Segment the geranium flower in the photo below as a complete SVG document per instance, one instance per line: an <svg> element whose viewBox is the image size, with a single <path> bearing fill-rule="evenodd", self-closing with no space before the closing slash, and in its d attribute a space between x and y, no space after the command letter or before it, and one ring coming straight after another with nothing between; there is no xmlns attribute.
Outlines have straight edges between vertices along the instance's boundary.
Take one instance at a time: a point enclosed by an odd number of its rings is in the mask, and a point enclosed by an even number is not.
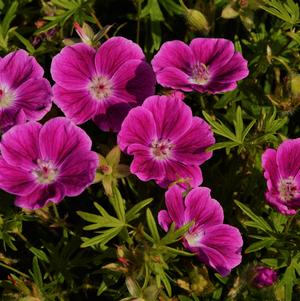
<svg viewBox="0 0 300 301"><path fill-rule="evenodd" d="M151 67L145 61L144 55L140 47L131 41L121 37L114 37L102 44L100 48L96 50L92 47L82 43L77 44L63 48L61 52L53 58L51 69L51 73L56 84L53 88L54 94L54 101L67 117L77 124L81 124L93 118L96 124L103 130L109 130L118 131L123 120L131 108L141 103L147 97L154 94L155 81L155 77ZM109 117L105 116L109 113Z"/></svg>
<svg viewBox="0 0 300 301"><path fill-rule="evenodd" d="M67 119L62 117L58 117L48 121L43 125L36 122L31 122L13 127L2 136L0 147L1 154L0 161L0 188L10 193L17 195L15 203L19 207L31 209L41 208L49 202L59 203L66 196L76 196L83 192L84 189L93 182L95 175L98 162L98 158L96 153L91 151L91 140L85 132Z"/></svg>
<svg viewBox="0 0 300 301"><path fill-rule="evenodd" d="M151 62L157 78L158 83L165 87L169 87L175 89L180 89L187 92L194 91L200 92L217 93L233 90L237 87L236 82L244 78L248 75L247 61L243 58L241 54L235 51L233 43L225 39L203 38L194 38L191 42L189 46L182 42L177 40L164 43Z"/></svg>
<svg viewBox="0 0 300 301"><path fill-rule="evenodd" d="M211 198L209 189L205 187L199 187L192 189L183 199L183 189L176 185L168 189L165 195L167 210L159 211L158 218L159 223L164 230L168 231L170 225L173 221L175 224L175 228L179 228L186 224L193 222L193 224L184 236L183 241L184 246L192 252L196 254L201 261L214 269L223 276L227 276L233 268L240 264L241 260L241 250L243 243L241 235L238 229L232 226L223 223L224 216L222 207L216 200Z"/></svg>
<svg viewBox="0 0 300 301"><path fill-rule="evenodd" d="M160 185L164 187L177 180L184 179L188 181L190 185L194 187L199 185L202 181L202 175L199 166L212 156L212 152L206 152L206 148L212 145L215 141L210 126L202 119L198 117L193 117L191 109L179 98L172 96L151 96L145 100L142 106L132 109L124 121L118 136L118 144L123 151L135 157L130 167L131 172L144 181L154 180Z"/></svg>
<svg viewBox="0 0 300 301"><path fill-rule="evenodd" d="M267 191L265 195L268 202L271 205L281 213L287 215L291 215L296 214L296 209L300 208L300 138L295 139L290 139L285 141L279 146L277 151L274 149L267 149L262 156L262 164L264 171L264 176L267 181Z"/></svg>
<svg viewBox="0 0 300 301"><path fill-rule="evenodd" d="M278 273L274 270L270 268L262 266L256 266L254 270L254 275L252 280L252 284L258 288L262 288L266 287L271 286L278 280Z"/></svg>
<svg viewBox="0 0 300 301"><path fill-rule="evenodd" d="M0 131L3 132L7 130L14 125L26 122L27 120L32 121L40 120L51 108L51 87L48 81L43 76L44 72L42 67L38 63L34 57L28 55L27 51L21 50L17 50L0 59Z"/></svg>

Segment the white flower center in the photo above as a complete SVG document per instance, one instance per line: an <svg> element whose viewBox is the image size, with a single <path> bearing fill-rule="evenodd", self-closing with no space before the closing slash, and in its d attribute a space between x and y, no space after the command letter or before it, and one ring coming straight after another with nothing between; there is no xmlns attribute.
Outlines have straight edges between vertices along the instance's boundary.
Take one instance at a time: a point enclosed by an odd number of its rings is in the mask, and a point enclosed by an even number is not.
<svg viewBox="0 0 300 301"><path fill-rule="evenodd" d="M184 237L188 243L190 245L188 246L194 247L198 247L200 245L200 241L203 236L203 235L202 231L199 231L195 232L187 233Z"/></svg>
<svg viewBox="0 0 300 301"><path fill-rule="evenodd" d="M198 63L194 65L192 71L192 75L190 79L191 82L195 84L204 85L208 83L209 79L209 74L208 67L204 64L202 63Z"/></svg>
<svg viewBox="0 0 300 301"><path fill-rule="evenodd" d="M9 107L12 103L14 99L14 93L7 87L0 84L0 108L2 108L4 109Z"/></svg>
<svg viewBox="0 0 300 301"><path fill-rule="evenodd" d="M156 158L154 159L163 160L169 158L171 155L172 149L174 145L167 139L168 140L157 140L157 139L153 141L151 145L151 149L152 155Z"/></svg>
<svg viewBox="0 0 300 301"><path fill-rule="evenodd" d="M32 173L35 177L38 183L43 184L50 184L54 182L55 182L56 179L58 174L58 170L51 161L45 161L38 159L37 162L37 168L32 171Z"/></svg>
<svg viewBox="0 0 300 301"><path fill-rule="evenodd" d="M278 188L280 195L281 200L287 202L285 201L289 201L297 197L299 194L298 188L296 182L292 176L289 177L285 179L280 179L279 183L278 184Z"/></svg>
<svg viewBox="0 0 300 301"><path fill-rule="evenodd" d="M112 84L110 80L107 77L103 76L97 76L99 77L95 77L90 83L88 87L90 93L92 97L100 101L104 100L110 96L112 95Z"/></svg>

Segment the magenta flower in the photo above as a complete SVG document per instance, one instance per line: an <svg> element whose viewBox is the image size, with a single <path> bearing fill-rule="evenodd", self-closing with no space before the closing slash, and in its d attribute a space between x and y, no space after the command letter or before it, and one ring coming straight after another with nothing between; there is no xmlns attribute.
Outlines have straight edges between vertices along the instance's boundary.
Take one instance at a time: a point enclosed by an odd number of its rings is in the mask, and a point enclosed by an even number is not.
<svg viewBox="0 0 300 301"><path fill-rule="evenodd" d="M31 122L13 127L2 136L2 140L0 146L1 155L0 160L0 188L10 193L17 195L15 203L19 207L31 209L38 209L50 202L58 203L66 196L78 196L89 185L93 182L95 176L98 160L97 154L91 151L91 140L85 132L67 119L62 117L58 117L48 121L43 125L36 122Z"/></svg>
<svg viewBox="0 0 300 301"><path fill-rule="evenodd" d="M241 235L238 229L229 225L223 223L223 210L220 204L210 196L210 189L203 187L198 187L191 190L184 199L183 196L184 189L181 188L176 185L169 188L165 195L167 210L160 211L158 215L158 222L165 231L168 231L170 224L174 221L176 229L193 221L193 224L183 238L183 245L192 252L196 254L201 261L214 269L223 276L227 276L233 268L240 264L241 260L241 250L243 243Z"/></svg>
<svg viewBox="0 0 300 301"><path fill-rule="evenodd" d="M300 208L300 138L295 139L290 139L285 141L279 146L277 151L274 149L267 149L262 156L262 164L264 171L264 176L267 181L267 187L266 198L269 204L271 205L281 213L287 215L291 215L296 214L296 209Z"/></svg>
<svg viewBox="0 0 300 301"><path fill-rule="evenodd" d="M262 266L258 266L257 268L256 266L254 273L255 273L253 278L252 280L252 284L258 288L261 288L271 286L278 280L278 276L277 272L270 268L269 268Z"/></svg>
<svg viewBox="0 0 300 301"><path fill-rule="evenodd" d="M121 37L114 37L102 44L100 48L96 50L92 47L82 43L77 44L63 48L61 52L52 59L51 72L53 78L56 83L54 87L54 101L67 117L77 124L81 124L93 118L96 124L103 130L109 130L118 131L123 120L130 109L142 103L145 98L154 94L155 81L155 77L151 67L145 61L144 55L140 47L131 41Z"/></svg>
<svg viewBox="0 0 300 301"><path fill-rule="evenodd" d="M130 167L131 172L143 181L155 180L160 186L165 187L175 180L185 179L193 187L198 186L202 181L202 175L199 166L212 156L212 152L206 152L206 148L212 145L215 141L210 126L202 119L198 117L193 117L191 110L180 98L163 96L151 96L145 100L142 106L132 109L124 121L118 136L118 143L121 149L130 155L134 155L134 159Z"/></svg>
<svg viewBox="0 0 300 301"><path fill-rule="evenodd" d="M27 51L21 50L17 50L0 59L0 131L3 132L7 130L14 125L26 122L27 120L32 121L40 120L51 108L51 87L48 81L43 76L44 72L42 68L38 63L34 57L28 55Z"/></svg>
<svg viewBox="0 0 300 301"><path fill-rule="evenodd" d="M165 87L169 87L175 89L180 89L187 92L194 91L200 92L217 93L233 90L237 87L236 82L244 78L248 75L247 61L243 58L241 54L235 51L233 43L225 39L201 38L196 38L191 41L189 46L182 42L177 40L164 43L158 52L154 57L152 61L152 65L156 75L158 83Z"/></svg>

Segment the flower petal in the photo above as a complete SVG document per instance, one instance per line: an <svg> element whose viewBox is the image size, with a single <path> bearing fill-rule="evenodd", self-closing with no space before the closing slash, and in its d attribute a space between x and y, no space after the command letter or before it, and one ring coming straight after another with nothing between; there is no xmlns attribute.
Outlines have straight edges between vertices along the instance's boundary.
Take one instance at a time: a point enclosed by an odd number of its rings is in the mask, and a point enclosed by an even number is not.
<svg viewBox="0 0 300 301"><path fill-rule="evenodd" d="M87 89L87 85L89 84L93 77L96 73L94 62L96 52L94 48L83 43L79 43L74 45L65 47L52 60L51 69L51 73L52 77L57 84L62 87L66 89L73 90L80 90Z"/></svg>
<svg viewBox="0 0 300 301"><path fill-rule="evenodd" d="M68 119L63 117L57 117L50 120L46 123L44 125L40 132L39 138L41 155L43 160L48 160L53 161L53 163L59 166L61 164L74 152L83 151L90 151L92 143L89 137L82 129L78 127Z"/></svg>
<svg viewBox="0 0 300 301"><path fill-rule="evenodd" d="M294 215L298 212L293 208L291 208L291 202L287 202L281 201L277 194L273 193L268 191L269 192L266 192L265 196L268 203L279 212L284 215ZM299 205L298 208L300 207Z"/></svg>
<svg viewBox="0 0 300 301"><path fill-rule="evenodd" d="M175 185L170 188L169 188L165 194L165 201L170 219L175 223L176 228L179 228L185 224L186 222L184 218L185 207L184 206L183 195L184 189L183 189L177 185Z"/></svg>
<svg viewBox="0 0 300 301"><path fill-rule="evenodd" d="M175 89L179 89L187 92L191 92L192 90L190 79L190 76L179 69L174 67L167 67L162 70L158 72L157 71L156 78L158 83L164 87L169 87Z"/></svg>
<svg viewBox="0 0 300 301"><path fill-rule="evenodd" d="M120 67L122 65L129 60L134 59L143 60L144 56L143 52L139 45L125 38L121 37L113 37L108 40L102 44L95 57L95 64L98 74L105 75L111 78L113 75Z"/></svg>
<svg viewBox="0 0 300 301"><path fill-rule="evenodd" d="M100 114L96 115L93 119L94 123L103 131L108 132L108 131L119 132L123 121L128 114L128 113L132 108L129 104L125 103L121 103L119 104L115 104L108 107L106 113L104 114Z"/></svg>
<svg viewBox="0 0 300 301"><path fill-rule="evenodd" d="M18 196L15 201L15 205L19 207L28 209L33 210L38 209L44 207L47 203L52 202L57 203L61 201L64 197L64 188L62 184L58 183L53 183L55 184L47 185L40 185L31 193L27 195L22 196Z"/></svg>
<svg viewBox="0 0 300 301"><path fill-rule="evenodd" d="M229 225L224 224L220 224L205 229L205 233L201 240L201 246L198 253L199 258L206 264L217 270L218 273L224 277L228 275L232 271L230 270L240 264L242 259L241 252L243 241L240 233L238 229Z"/></svg>
<svg viewBox="0 0 300 301"><path fill-rule="evenodd" d="M203 181L201 169L195 165L186 165L181 162L170 160L166 161L168 162L164 162L165 176L161 179L156 181L159 186L164 187L169 187L167 186L176 181L180 182L180 186L185 188L196 187L200 185Z"/></svg>
<svg viewBox="0 0 300 301"><path fill-rule="evenodd" d="M4 160L9 164L13 166L17 166L24 169L29 170L33 167L40 154L38 140L39 134L42 126L36 122L30 122L22 125L15 126L3 135L0 146L0 150Z"/></svg>
<svg viewBox="0 0 300 301"><path fill-rule="evenodd" d="M44 72L43 68L40 66L34 57L29 55L26 51L22 50L17 50L5 56L0 62L0 83L6 83L10 88L15 89L20 85L26 81L31 78L40 78L43 76Z"/></svg>
<svg viewBox="0 0 300 301"><path fill-rule="evenodd" d="M169 213L165 210L161 210L160 212L159 210L158 217L158 221L159 225L163 228L163 230L167 232L169 228L169 225L172 223L172 219L170 218Z"/></svg>
<svg viewBox="0 0 300 301"><path fill-rule="evenodd" d="M156 125L157 139L168 139L172 141L184 134L190 127L193 119L191 109L180 99L175 97L165 96L152 96L147 98L143 104L143 108L148 109L152 114Z"/></svg>
<svg viewBox="0 0 300 301"><path fill-rule="evenodd" d="M35 182L34 178L30 172L26 170L20 168L18 165L14 166L10 165L0 156L0 188L10 193L20 195L25 195L29 194L39 185Z"/></svg>
<svg viewBox="0 0 300 301"><path fill-rule="evenodd" d="M23 110L18 108L15 106L5 109L0 109L0 133L3 133L7 131L12 127L15 125L21 124L26 122L26 116Z"/></svg>
<svg viewBox="0 0 300 301"><path fill-rule="evenodd" d="M279 147L277 151L277 164L279 168L280 175L284 178L288 178L290 176L295 177L299 171L300 169L300 138L296 138L298 139L289 139L284 141Z"/></svg>
<svg viewBox="0 0 300 301"><path fill-rule="evenodd" d="M139 144L150 147L152 141L156 135L156 128L153 116L150 111L142 107L138 107L131 110L123 122L121 129L118 136L118 144L124 152L131 144Z"/></svg>
<svg viewBox="0 0 300 301"><path fill-rule="evenodd" d="M222 83L215 81L211 80L207 85L202 86L198 85L194 85L192 86L194 90L200 92L200 93L207 92L213 94L225 92L230 91L236 89L237 85L237 83L236 82Z"/></svg>
<svg viewBox="0 0 300 301"><path fill-rule="evenodd" d="M262 166L264 170L264 176L267 181L267 186L269 191L276 192L278 192L278 183L280 179L279 171L278 168L276 160L277 151L273 149L268 149L263 153L262 158Z"/></svg>
<svg viewBox="0 0 300 301"><path fill-rule="evenodd" d="M61 166L61 172L58 177L57 181L63 184L65 191L66 196L76 196L83 192L85 188L91 184L94 180L98 163L98 157L96 153L91 151L74 151L72 155L65 159L65 160Z"/></svg>
<svg viewBox="0 0 300 301"><path fill-rule="evenodd" d="M207 160L212 156L212 152L205 151L207 148L215 143L213 133L209 125L202 119L198 117L194 117L192 123L191 127L181 136L174 140L174 144L175 146L173 152L175 159L183 163L200 165Z"/></svg>
<svg viewBox="0 0 300 301"><path fill-rule="evenodd" d="M128 154L134 155L134 158L130 166L130 171L143 181L148 181L152 179L158 180L162 178L165 174L164 167L163 163L153 159L150 154L150 150L149 147L139 144L131 144L127 150Z"/></svg>
<svg viewBox="0 0 300 301"><path fill-rule="evenodd" d="M191 190L188 194L185 199L185 208L186 206L185 215L185 219L186 223L191 222L189 221L194 221L193 229L200 228L204 230L208 227L218 224L222 224L224 217L223 210L220 204L216 200L211 198L210 189L203 187L198 187Z"/></svg>
<svg viewBox="0 0 300 301"><path fill-rule="evenodd" d="M93 117L97 112L100 104L91 97L88 91L82 90L69 90L59 86L60 85L54 85L53 89L54 97L54 103L62 110L66 117L70 119L77 124L81 124L87 121Z"/></svg>
<svg viewBox="0 0 300 301"><path fill-rule="evenodd" d="M231 59L234 54L234 45L230 40L217 38L196 38L191 41L190 46L196 61L199 63L202 63L213 68L215 65L220 67L224 65Z"/></svg>
<svg viewBox="0 0 300 301"><path fill-rule="evenodd" d="M26 115L28 120L39 120L44 117L44 116L51 108L51 99L52 93L50 83L45 79L42 78L38 79L30 79L25 82L20 86L19 86L15 92L16 94L15 105L19 107L24 111Z"/></svg>
<svg viewBox="0 0 300 301"><path fill-rule="evenodd" d="M141 104L145 98L154 94L155 90L155 82L156 84L155 76L150 65L143 61L139 60L129 60L122 65L116 72L112 78L113 86L113 96L125 100L130 103L137 104Z"/></svg>
<svg viewBox="0 0 300 301"><path fill-rule="evenodd" d="M152 65L155 72L158 72L167 67L174 67L181 70L185 73L190 74L191 72L191 67L194 62L194 57L192 52L190 48L184 42L177 40L165 42L161 47L157 54L154 57L151 62Z"/></svg>
<svg viewBox="0 0 300 301"><path fill-rule="evenodd" d="M212 82L229 83L233 82L238 81L248 76L249 73L247 65L247 61L243 58L241 54L236 52L227 64L222 66L215 65L214 68L212 65L209 71L211 72L212 76Z"/></svg>

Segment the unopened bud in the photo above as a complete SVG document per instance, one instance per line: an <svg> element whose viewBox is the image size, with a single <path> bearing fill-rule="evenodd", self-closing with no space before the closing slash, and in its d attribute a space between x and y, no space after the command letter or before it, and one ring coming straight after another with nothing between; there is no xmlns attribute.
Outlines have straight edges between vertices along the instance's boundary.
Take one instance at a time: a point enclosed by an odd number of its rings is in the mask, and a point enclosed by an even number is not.
<svg viewBox="0 0 300 301"><path fill-rule="evenodd" d="M191 27L193 29L200 32L207 33L209 32L209 25L207 20L205 16L199 10L193 9L188 9L185 14L186 19L188 23Z"/></svg>
<svg viewBox="0 0 300 301"><path fill-rule="evenodd" d="M295 74L291 76L291 90L292 96L296 98L300 97L300 76L299 74Z"/></svg>

